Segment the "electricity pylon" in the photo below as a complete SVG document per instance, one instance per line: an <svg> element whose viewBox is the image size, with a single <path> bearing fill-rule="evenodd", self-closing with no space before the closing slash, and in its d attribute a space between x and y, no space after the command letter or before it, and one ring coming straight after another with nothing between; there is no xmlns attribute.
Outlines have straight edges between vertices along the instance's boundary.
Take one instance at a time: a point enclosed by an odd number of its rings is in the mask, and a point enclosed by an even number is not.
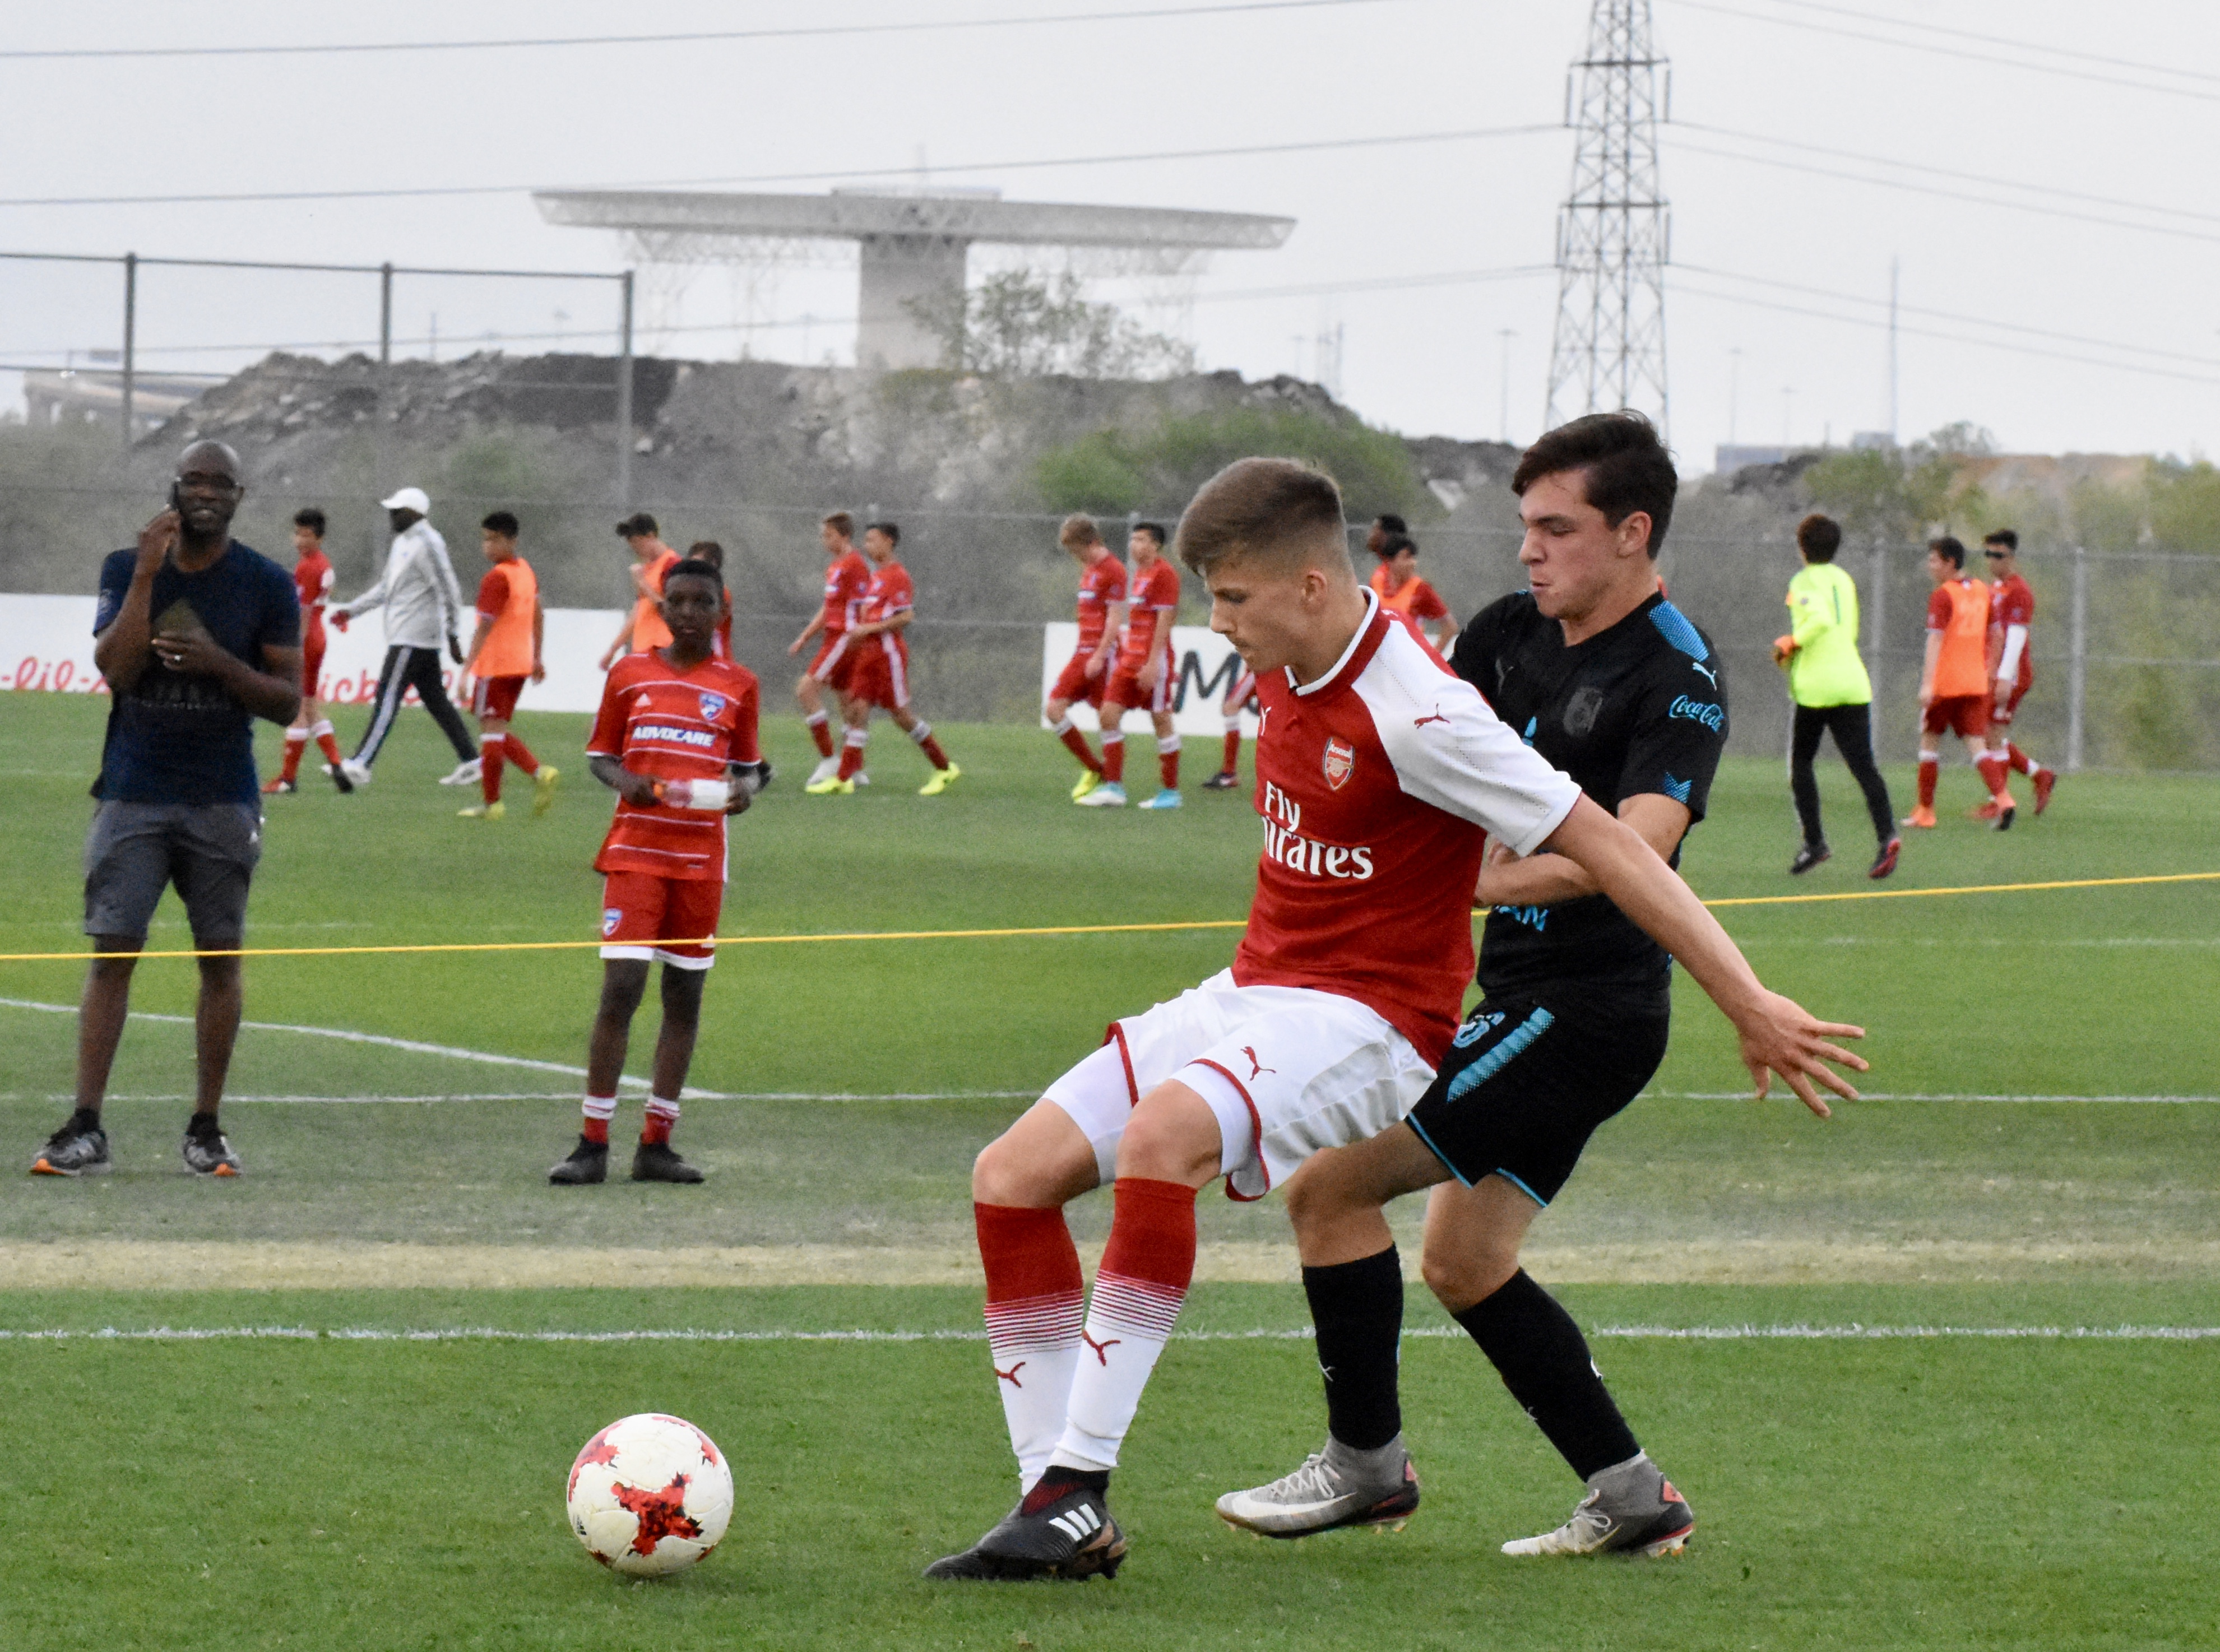
<svg viewBox="0 0 2220 1652"><path fill-rule="evenodd" d="M1578 132L1571 189L1559 212L1556 253L1561 287L1545 411L1549 427L1583 413L1633 408L1646 413L1663 428L1668 410L1662 274L1669 252L1669 207L1660 185L1656 128L1669 93L1669 68L1653 46L1649 0L1593 0L1586 53L1570 66L1578 78L1577 107L1570 76L1567 86L1567 123Z"/></svg>

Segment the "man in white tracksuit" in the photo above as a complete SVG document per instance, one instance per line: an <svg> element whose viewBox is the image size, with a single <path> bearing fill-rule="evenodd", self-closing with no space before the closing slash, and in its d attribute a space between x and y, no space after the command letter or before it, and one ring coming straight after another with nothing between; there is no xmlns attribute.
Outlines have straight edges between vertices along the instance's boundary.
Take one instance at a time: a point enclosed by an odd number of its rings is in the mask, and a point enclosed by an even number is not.
<svg viewBox="0 0 2220 1652"><path fill-rule="evenodd" d="M395 534L384 575L376 585L358 597L329 611L329 619L342 631L352 616L382 606L386 609L387 648L368 726L354 755L342 765L346 776L358 786L368 783L374 762L408 691L412 687L457 751L458 766L442 784L467 784L477 778L478 757L472 738L444 690L439 652L442 639L458 666L465 658L458 634L463 598L442 537L427 520L430 501L422 489L407 486L383 502Z"/></svg>

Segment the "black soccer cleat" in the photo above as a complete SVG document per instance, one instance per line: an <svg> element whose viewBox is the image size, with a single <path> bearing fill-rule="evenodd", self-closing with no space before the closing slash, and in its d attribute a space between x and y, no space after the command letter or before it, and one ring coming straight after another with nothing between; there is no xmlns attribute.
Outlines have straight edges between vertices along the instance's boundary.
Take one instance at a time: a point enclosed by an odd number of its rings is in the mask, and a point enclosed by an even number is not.
<svg viewBox="0 0 2220 1652"><path fill-rule="evenodd" d="M1792 861L1789 871L1791 876L1800 876L1831 858L1831 849L1823 842L1816 845L1807 844L1801 845Z"/></svg>
<svg viewBox="0 0 2220 1652"><path fill-rule="evenodd" d="M1232 770L1221 770L1203 782L1203 789L1214 790L1231 789L1237 788L1240 782L1239 776Z"/></svg>
<svg viewBox="0 0 2220 1652"><path fill-rule="evenodd" d="M606 1181L608 1151L607 1143L590 1142L582 1136L571 1155L550 1169L548 1179L551 1185L597 1185Z"/></svg>
<svg viewBox="0 0 2220 1652"><path fill-rule="evenodd" d="M1039 1487L970 1549L944 1557L926 1569L925 1577L938 1580L1027 1581L1033 1580L1082 1580L1095 1576L1113 1578L1127 1552L1127 1540L1107 1509L1105 1492L1067 1483Z"/></svg>
<svg viewBox="0 0 2220 1652"><path fill-rule="evenodd" d="M1879 880L1887 878L1896 870L1903 846L1901 837L1892 837L1879 850L1868 873L1869 879Z"/></svg>
<svg viewBox="0 0 2220 1652"><path fill-rule="evenodd" d="M343 764L327 764L324 770L332 779L338 792L343 795L350 795L355 790L355 782L345 771Z"/></svg>
<svg viewBox="0 0 2220 1652"><path fill-rule="evenodd" d="M2014 824L2017 811L2015 805L2006 804L1999 808L1993 818L1992 829L1997 832L2009 831Z"/></svg>
<svg viewBox="0 0 2220 1652"><path fill-rule="evenodd" d="M665 1144L641 1142L636 1148L630 1176L635 1181L656 1181L677 1184L698 1184L704 1181L703 1172L686 1161Z"/></svg>

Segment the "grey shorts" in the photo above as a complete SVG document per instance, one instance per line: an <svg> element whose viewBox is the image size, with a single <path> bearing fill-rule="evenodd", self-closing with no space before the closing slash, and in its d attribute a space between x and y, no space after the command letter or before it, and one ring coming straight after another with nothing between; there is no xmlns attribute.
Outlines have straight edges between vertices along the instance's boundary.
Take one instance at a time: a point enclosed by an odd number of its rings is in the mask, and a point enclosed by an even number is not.
<svg viewBox="0 0 2220 1652"><path fill-rule="evenodd" d="M261 816L258 807L245 804L171 805L108 801L99 803L84 846L85 934L144 940L164 889L173 882L184 906L196 945L205 950L237 947L242 940L250 882L261 851Z"/></svg>

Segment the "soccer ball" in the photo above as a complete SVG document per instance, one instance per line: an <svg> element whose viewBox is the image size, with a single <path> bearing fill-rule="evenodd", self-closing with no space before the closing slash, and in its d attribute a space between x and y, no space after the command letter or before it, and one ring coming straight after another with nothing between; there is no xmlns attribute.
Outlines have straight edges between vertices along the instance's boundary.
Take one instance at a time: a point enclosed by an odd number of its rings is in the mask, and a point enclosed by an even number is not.
<svg viewBox="0 0 2220 1652"><path fill-rule="evenodd" d="M631 1575L661 1575L682 1571L712 1552L729 1524L734 1493L730 1468L719 1449L703 1431L682 1418L658 1412L627 1417L599 1431L579 1453L570 1472L566 1498L570 1525L589 1553L603 1564Z"/></svg>

